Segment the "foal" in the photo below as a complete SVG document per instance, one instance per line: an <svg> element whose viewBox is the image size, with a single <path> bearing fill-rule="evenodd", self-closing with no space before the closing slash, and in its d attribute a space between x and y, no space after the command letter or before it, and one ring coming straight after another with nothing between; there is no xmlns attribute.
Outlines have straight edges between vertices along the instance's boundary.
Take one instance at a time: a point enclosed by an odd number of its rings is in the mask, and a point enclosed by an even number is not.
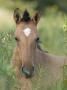
<svg viewBox="0 0 67 90"><path fill-rule="evenodd" d="M16 47L14 51L13 57L13 61L12 59L14 70L15 68L16 75L18 79L21 83L21 90L32 90L31 86L32 84L30 78L33 79L33 77L36 78L36 72L37 72L36 68L39 66L41 66L48 71L49 75L46 77L48 81L48 83L45 79L45 81L47 84L47 85L55 82L60 79L62 79L63 73L63 66L66 65L67 65L67 57L65 56L59 56L51 55L45 52L44 52L38 48L39 46L39 36L37 30L37 25L39 21L40 17L38 13L37 13L31 18L28 11L26 9L24 12L22 16L19 13L19 9L17 8L14 12L14 19L16 23L15 39L16 41Z"/></svg>

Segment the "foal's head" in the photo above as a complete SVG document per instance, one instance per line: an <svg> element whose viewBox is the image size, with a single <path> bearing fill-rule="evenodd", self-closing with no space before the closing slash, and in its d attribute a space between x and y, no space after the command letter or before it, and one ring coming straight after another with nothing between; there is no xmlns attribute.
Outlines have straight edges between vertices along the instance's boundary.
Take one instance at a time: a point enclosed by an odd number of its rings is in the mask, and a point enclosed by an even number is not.
<svg viewBox="0 0 67 90"><path fill-rule="evenodd" d="M36 51L38 40L39 42L39 39L37 31L37 24L39 20L39 14L37 13L31 18L28 11L26 10L24 11L22 17L19 13L19 9L17 8L14 12L14 19L16 23L16 26L15 39L17 43L17 48L20 56L21 64L22 71L26 77L31 77L33 75L34 69L34 64Z"/></svg>

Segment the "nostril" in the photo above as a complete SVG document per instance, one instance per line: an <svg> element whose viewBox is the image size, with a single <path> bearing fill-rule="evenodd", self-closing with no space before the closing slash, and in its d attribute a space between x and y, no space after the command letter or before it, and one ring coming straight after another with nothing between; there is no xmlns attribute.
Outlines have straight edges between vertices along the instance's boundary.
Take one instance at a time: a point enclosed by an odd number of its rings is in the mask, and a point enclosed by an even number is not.
<svg viewBox="0 0 67 90"><path fill-rule="evenodd" d="M31 72L25 67L23 67L22 70L23 73L26 77L27 78L31 77Z"/></svg>
<svg viewBox="0 0 67 90"><path fill-rule="evenodd" d="M22 71L23 73L26 77L27 78L32 77L34 71L34 67L32 67L30 71L28 68L24 67L22 67Z"/></svg>
<svg viewBox="0 0 67 90"><path fill-rule="evenodd" d="M22 70L23 73L25 73L29 74L29 70L28 72L27 68L23 67Z"/></svg>

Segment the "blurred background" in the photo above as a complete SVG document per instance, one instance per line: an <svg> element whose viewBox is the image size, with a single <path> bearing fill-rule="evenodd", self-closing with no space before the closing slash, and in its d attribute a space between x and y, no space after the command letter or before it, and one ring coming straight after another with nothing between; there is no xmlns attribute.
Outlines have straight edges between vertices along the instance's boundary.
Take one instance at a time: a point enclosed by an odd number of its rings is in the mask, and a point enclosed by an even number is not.
<svg viewBox="0 0 67 90"><path fill-rule="evenodd" d="M31 16L37 11L39 11L41 15L41 17L40 21L38 25L38 31L40 35L40 38L42 43L40 44L42 49L45 51L49 51L47 52L50 53L58 55L67 55L67 0L0 0L0 90L20 90L19 84L18 84L13 71L11 69L11 64L12 53L16 43L15 42L14 38L14 34L16 26L14 21L13 18L13 13L14 9L18 7L19 8L23 11L22 12L26 9L30 12ZM44 81L45 82L43 78L41 77L45 75L44 71L41 69L39 73L39 78L37 78L34 83L33 81L33 86L32 90L67 90L67 79L64 80L62 84L61 81L58 81L58 83L56 85L49 87L49 85L47 89L45 89ZM66 76L67 74L66 67L64 72L65 74ZM36 82L37 85L35 85L35 83Z"/></svg>

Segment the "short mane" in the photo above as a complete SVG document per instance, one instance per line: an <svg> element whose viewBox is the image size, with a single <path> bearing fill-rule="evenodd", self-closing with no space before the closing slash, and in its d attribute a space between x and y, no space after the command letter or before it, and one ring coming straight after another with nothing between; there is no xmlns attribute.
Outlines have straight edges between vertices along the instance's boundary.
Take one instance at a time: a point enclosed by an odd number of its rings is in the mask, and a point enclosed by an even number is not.
<svg viewBox="0 0 67 90"><path fill-rule="evenodd" d="M45 50L45 51L42 49L39 43L37 43L37 48L41 51L48 53L49 52Z"/></svg>

